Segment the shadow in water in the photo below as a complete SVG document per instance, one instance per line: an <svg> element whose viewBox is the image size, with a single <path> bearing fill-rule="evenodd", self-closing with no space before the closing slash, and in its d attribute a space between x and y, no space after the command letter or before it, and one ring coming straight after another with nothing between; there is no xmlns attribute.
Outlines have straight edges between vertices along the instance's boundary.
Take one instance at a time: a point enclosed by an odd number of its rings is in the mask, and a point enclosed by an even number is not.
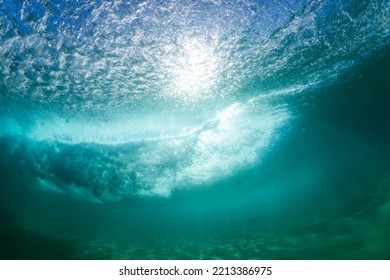
<svg viewBox="0 0 390 280"><path fill-rule="evenodd" d="M0 259L70 259L74 253L74 249L73 244L69 241L62 240L58 238L46 236L29 231L20 227L16 221L15 216L6 210L0 208Z"/></svg>

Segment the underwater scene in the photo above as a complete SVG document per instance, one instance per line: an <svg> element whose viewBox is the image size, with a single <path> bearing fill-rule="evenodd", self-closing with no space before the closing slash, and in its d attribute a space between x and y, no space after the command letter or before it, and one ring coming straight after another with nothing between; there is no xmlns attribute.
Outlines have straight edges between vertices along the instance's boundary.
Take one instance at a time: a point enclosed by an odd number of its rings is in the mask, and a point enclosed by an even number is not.
<svg viewBox="0 0 390 280"><path fill-rule="evenodd" d="M108 0L54 0L0 0L0 259L188 259L192 260L237 259L390 259L390 0Z"/></svg>

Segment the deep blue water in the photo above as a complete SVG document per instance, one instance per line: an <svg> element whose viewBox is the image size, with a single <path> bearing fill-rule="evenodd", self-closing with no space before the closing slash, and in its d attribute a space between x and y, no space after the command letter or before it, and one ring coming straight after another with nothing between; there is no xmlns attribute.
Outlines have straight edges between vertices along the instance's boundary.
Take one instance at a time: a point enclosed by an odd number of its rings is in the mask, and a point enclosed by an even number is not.
<svg viewBox="0 0 390 280"><path fill-rule="evenodd" d="M0 1L0 259L390 259L390 1L172 1Z"/></svg>

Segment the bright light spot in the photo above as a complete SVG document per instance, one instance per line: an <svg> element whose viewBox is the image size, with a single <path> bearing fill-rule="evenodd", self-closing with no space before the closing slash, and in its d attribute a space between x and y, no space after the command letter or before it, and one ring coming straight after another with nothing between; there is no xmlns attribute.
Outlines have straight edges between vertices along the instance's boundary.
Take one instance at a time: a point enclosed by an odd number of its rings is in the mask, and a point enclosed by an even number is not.
<svg viewBox="0 0 390 280"><path fill-rule="evenodd" d="M171 66L169 71L172 78L172 89L171 94L188 99L194 100L202 97L202 92L206 93L212 86L216 84L218 77L218 71L219 59L213 52L212 48L202 43L195 39L189 39L180 46L180 50L177 55L170 58L169 65Z"/></svg>

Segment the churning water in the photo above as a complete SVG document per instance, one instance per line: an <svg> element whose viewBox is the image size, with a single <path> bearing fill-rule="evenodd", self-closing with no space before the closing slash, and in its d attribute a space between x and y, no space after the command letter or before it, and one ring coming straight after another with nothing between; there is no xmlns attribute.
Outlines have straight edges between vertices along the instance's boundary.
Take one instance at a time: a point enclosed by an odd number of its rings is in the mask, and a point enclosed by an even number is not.
<svg viewBox="0 0 390 280"><path fill-rule="evenodd" d="M303 0L268 1L240 0L101 1L97 0L64 1L0 0L0 258L7 259L319 259L390 259L390 2L386 0L359 1Z"/></svg>

